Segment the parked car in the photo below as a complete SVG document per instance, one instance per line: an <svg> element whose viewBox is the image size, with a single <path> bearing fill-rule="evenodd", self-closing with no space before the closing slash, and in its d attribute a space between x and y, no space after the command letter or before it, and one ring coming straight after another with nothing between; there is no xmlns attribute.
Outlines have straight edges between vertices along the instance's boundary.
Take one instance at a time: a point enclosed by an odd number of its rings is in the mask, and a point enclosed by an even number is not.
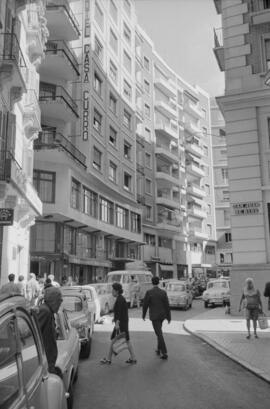
<svg viewBox="0 0 270 409"><path fill-rule="evenodd" d="M29 409L33 408L46 409L67 409L67 403L65 390L63 382L59 376L48 372L48 365L38 324L35 312L30 310L25 299L21 296L11 296L4 294L0 296L0 396L1 408L6 409Z"/></svg>
<svg viewBox="0 0 270 409"><path fill-rule="evenodd" d="M229 304L230 300L230 280L226 279L217 279L215 280L210 280L207 285L207 289L203 292L202 299L203 299L205 308L207 308L210 304L214 306L215 305L224 305Z"/></svg>
<svg viewBox="0 0 270 409"><path fill-rule="evenodd" d="M113 309L115 301L115 299L112 294L112 288L111 284L105 283L94 283L90 285L96 289L96 290L100 304L100 314L102 315L106 315L110 313Z"/></svg>
<svg viewBox="0 0 270 409"><path fill-rule="evenodd" d="M71 327L66 311L61 307L55 315L55 319L57 332L57 339L58 355L57 359L56 364L61 370L63 374L63 379L65 388L69 395L67 401L68 405L68 409L71 409L73 404L73 389L74 383L77 379L78 373L78 366L80 351L80 346L79 337L77 332L75 328Z"/></svg>
<svg viewBox="0 0 270 409"><path fill-rule="evenodd" d="M81 345L81 349L80 358L88 358L90 354L91 350L91 346L93 329L93 323L91 319L91 314L88 309L88 306L85 294L76 290L73 291L62 288L63 303L62 304L63 309L66 310L71 326L77 330L79 336L79 340Z"/></svg>
<svg viewBox="0 0 270 409"><path fill-rule="evenodd" d="M73 285L75 286L65 287L63 288L67 291L77 291L81 292L85 294L88 306L89 311L91 315L91 319L93 326L93 333L94 331L94 324L96 320L97 310L99 309L100 311L100 305L98 301L98 297L96 291L93 287L87 285L81 286L83 285ZM98 307L97 309L97 305L98 303Z"/></svg>
<svg viewBox="0 0 270 409"><path fill-rule="evenodd" d="M173 307L182 308L186 310L192 307L192 303L193 297L192 292L188 283L184 281L176 280L170 280L169 282L168 280L166 287L166 291L168 296L169 302L170 307Z"/></svg>

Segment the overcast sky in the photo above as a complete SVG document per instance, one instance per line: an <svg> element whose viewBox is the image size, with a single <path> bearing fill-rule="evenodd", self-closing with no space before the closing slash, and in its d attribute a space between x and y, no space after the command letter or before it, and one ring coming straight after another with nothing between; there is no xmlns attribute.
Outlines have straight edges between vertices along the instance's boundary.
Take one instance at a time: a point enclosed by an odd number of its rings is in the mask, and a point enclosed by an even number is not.
<svg viewBox="0 0 270 409"><path fill-rule="evenodd" d="M219 68L212 50L214 42L213 29L221 27L221 20L215 9L214 0L135 0L136 10L139 23L144 30L153 41L155 45L155 49L175 72L192 85L197 84L208 92L213 96L222 95L224 92L224 77Z"/></svg>

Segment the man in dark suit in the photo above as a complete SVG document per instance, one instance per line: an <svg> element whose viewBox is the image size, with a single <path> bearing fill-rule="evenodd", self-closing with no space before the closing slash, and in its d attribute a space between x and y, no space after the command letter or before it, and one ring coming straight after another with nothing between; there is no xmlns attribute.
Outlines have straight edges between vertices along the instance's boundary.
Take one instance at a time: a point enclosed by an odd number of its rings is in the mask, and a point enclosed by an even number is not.
<svg viewBox="0 0 270 409"><path fill-rule="evenodd" d="M159 283L159 277L153 277L152 280L153 288L147 291L144 298L142 317L144 321L148 309L149 307L149 317L152 322L153 328L157 337L157 348L156 352L160 357L162 359L168 359L167 350L162 331L162 324L165 318L170 323L171 319L171 315L167 293L163 290L158 287Z"/></svg>

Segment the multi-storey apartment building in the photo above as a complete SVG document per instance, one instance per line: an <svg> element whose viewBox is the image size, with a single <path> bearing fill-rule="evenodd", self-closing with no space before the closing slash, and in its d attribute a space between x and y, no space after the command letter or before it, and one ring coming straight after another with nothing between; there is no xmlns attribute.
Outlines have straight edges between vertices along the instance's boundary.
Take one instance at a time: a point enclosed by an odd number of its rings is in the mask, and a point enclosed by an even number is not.
<svg viewBox="0 0 270 409"><path fill-rule="evenodd" d="M245 278L250 276L255 278L256 286L263 291L265 282L269 280L270 244L269 219L270 210L270 178L269 171L270 155L269 132L270 104L270 91L268 86L270 13L270 2L265 0L215 0L216 10L222 17L222 25L223 39L215 38L215 52L221 68L225 73L225 95L216 99L226 120L226 135L228 156L230 201L233 262L232 271L232 311L236 312L240 294Z"/></svg>
<svg viewBox="0 0 270 409"><path fill-rule="evenodd" d="M24 1L2 0L0 6L0 143L0 284L5 282L9 273L22 274L26 278L29 271L29 230L36 217L42 214L42 204L32 183L33 175L33 143L40 129L40 110L38 105L39 77L37 70L44 55L44 46L48 34L44 17L45 9L45 1L39 0L30 2Z"/></svg>
<svg viewBox="0 0 270 409"><path fill-rule="evenodd" d="M226 140L225 122L222 114L214 99L211 99L211 115L212 137L213 142L212 146L213 152L214 188L215 192L215 204L217 240L216 251L216 256L217 272L221 275L229 277L233 260L232 259L232 242L230 218L230 201L229 192L228 169L227 147Z"/></svg>

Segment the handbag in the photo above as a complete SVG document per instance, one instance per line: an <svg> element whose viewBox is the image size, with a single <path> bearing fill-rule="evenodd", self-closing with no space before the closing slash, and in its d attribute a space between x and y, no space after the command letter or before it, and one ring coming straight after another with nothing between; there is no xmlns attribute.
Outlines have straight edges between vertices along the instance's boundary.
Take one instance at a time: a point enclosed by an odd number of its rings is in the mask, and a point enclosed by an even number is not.
<svg viewBox="0 0 270 409"><path fill-rule="evenodd" d="M268 328L268 321L267 317L264 313L260 313L262 314L259 314L258 319L259 327L262 331L263 330Z"/></svg>
<svg viewBox="0 0 270 409"><path fill-rule="evenodd" d="M113 353L116 355L124 350L128 348L126 341L126 336L125 332L122 332L118 331L114 339L116 339L115 340L112 347Z"/></svg>

